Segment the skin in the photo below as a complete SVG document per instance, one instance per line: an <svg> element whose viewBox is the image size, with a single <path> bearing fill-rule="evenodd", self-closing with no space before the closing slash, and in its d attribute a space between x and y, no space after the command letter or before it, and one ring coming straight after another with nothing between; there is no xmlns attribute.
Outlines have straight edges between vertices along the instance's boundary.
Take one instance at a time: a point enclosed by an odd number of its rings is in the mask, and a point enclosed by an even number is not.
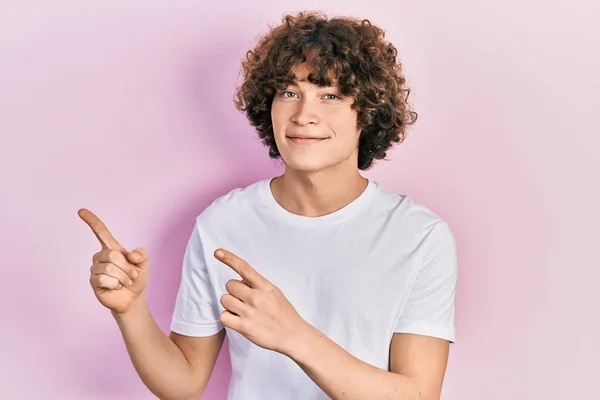
<svg viewBox="0 0 600 400"><path fill-rule="evenodd" d="M296 83L282 91L277 91L272 104L271 114L276 145L285 163L285 171L283 175L272 180L271 187L275 199L290 212L306 216L318 216L330 213L339 209L353 200L366 188L367 180L360 175L357 165L360 129L357 123L357 112L352 109L353 98L342 98L337 86L321 88L310 83L306 80L309 71L303 63L294 68ZM317 141L300 143L291 139L294 135L323 139Z"/></svg>
<svg viewBox="0 0 600 400"><path fill-rule="evenodd" d="M141 247L129 252L115 239L106 226L95 214L86 209L80 209L79 217L88 225L99 241L101 248L93 257L93 263L90 269L90 285L99 302L110 310L120 330L133 365L142 381L155 396L164 400L175 399L179 400L196 399L204 392L225 336L224 330L215 335L198 338L186 337L173 333L166 335L155 322L149 310L144 293L148 279L150 264L146 250Z"/></svg>
<svg viewBox="0 0 600 400"><path fill-rule="evenodd" d="M449 341L425 336L409 334L394 334L390 344L390 367L388 371L378 369L355 358L303 319L281 291L242 259L225 249L218 249L213 256L241 276L226 283L227 293L219 299L226 310L219 316L223 325L240 333L256 345L289 356L331 399L428 399L439 399L449 353ZM368 181L360 175L357 165L359 129L351 98L341 98L336 87L322 88L306 82L307 68L301 64L295 68L296 82L285 90L277 92L272 105L272 118L276 142L286 166L284 174L272 180L271 187L275 199L289 212L314 217L334 212L358 197L366 187ZM99 240L102 249L93 256L90 283L99 302L111 310L121 331L134 366L146 386L160 399L196 399L203 393L223 342L224 330L213 336L197 338L182 336L172 332L168 336L161 331L151 316L144 297L149 265L147 253L142 247L129 252L118 243L97 216L83 208L79 214ZM315 140L296 140L301 135Z"/></svg>

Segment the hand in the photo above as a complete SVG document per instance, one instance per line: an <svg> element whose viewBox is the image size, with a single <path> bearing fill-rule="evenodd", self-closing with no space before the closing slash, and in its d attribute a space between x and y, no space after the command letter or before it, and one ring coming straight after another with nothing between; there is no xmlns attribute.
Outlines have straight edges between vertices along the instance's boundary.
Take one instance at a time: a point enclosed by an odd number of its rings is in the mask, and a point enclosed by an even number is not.
<svg viewBox="0 0 600 400"><path fill-rule="evenodd" d="M225 309L220 316L220 320L223 325L238 332L258 346L287 355L291 352L301 337L309 328L309 324L301 317L279 289L262 276L246 262L230 252L220 249L215 252L216 258L230 267L241 276L242 280L229 280L226 285L227 294L221 296L221 303Z"/></svg>
<svg viewBox="0 0 600 400"><path fill-rule="evenodd" d="M81 219L87 223L101 244L101 250L93 255L93 263L90 270L90 283L97 298L101 304L116 313L120 314L125 313L143 292L147 284L149 263L147 253L144 249L139 248L129 252L123 248L111 234L103 222L89 210L81 209L78 213Z"/></svg>

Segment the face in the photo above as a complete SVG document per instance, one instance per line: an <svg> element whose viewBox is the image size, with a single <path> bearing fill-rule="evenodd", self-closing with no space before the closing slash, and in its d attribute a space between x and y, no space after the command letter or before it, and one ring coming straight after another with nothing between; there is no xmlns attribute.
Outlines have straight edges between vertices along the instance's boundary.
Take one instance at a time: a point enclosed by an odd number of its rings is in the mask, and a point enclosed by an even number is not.
<svg viewBox="0 0 600 400"><path fill-rule="evenodd" d="M343 98L336 87L319 87L307 81L309 70L303 63L294 68L296 82L283 90L276 92L272 105L271 116L276 144L286 167L299 171L314 172L340 166L357 169L357 150L360 131L357 125L357 112L352 108L353 98Z"/></svg>

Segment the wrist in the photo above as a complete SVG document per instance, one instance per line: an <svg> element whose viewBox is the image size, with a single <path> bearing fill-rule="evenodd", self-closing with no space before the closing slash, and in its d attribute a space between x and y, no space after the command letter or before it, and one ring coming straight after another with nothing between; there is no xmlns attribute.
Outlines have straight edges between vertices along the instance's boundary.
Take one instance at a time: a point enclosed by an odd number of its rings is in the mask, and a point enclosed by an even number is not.
<svg viewBox="0 0 600 400"><path fill-rule="evenodd" d="M284 353L286 355L293 360L300 363L309 356L311 349L314 349L319 339L322 335L316 328L307 322L306 322L289 341Z"/></svg>
<svg viewBox="0 0 600 400"><path fill-rule="evenodd" d="M147 302L143 293L136 297L127 309L121 312L118 312L111 309L111 313L115 319L119 319L128 318L132 316L138 315L141 313L146 312L147 308Z"/></svg>

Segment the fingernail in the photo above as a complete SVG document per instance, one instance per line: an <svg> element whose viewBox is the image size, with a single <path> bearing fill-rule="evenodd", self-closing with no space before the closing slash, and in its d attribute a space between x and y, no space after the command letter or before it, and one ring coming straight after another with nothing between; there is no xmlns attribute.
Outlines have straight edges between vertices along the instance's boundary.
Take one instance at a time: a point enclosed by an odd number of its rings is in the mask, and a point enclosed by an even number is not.
<svg viewBox="0 0 600 400"><path fill-rule="evenodd" d="M140 255L138 253L134 252L132 253L131 254L131 258L135 261L139 261L140 257Z"/></svg>
<svg viewBox="0 0 600 400"><path fill-rule="evenodd" d="M223 257L224 255L223 251L219 250L216 252L216 256L219 257Z"/></svg>
<svg viewBox="0 0 600 400"><path fill-rule="evenodd" d="M132 282L134 281L130 280L129 279L128 286L130 286L134 283Z"/></svg>
<svg viewBox="0 0 600 400"><path fill-rule="evenodd" d="M136 277L137 279L138 273L135 269L132 273L132 277L135 279Z"/></svg>

